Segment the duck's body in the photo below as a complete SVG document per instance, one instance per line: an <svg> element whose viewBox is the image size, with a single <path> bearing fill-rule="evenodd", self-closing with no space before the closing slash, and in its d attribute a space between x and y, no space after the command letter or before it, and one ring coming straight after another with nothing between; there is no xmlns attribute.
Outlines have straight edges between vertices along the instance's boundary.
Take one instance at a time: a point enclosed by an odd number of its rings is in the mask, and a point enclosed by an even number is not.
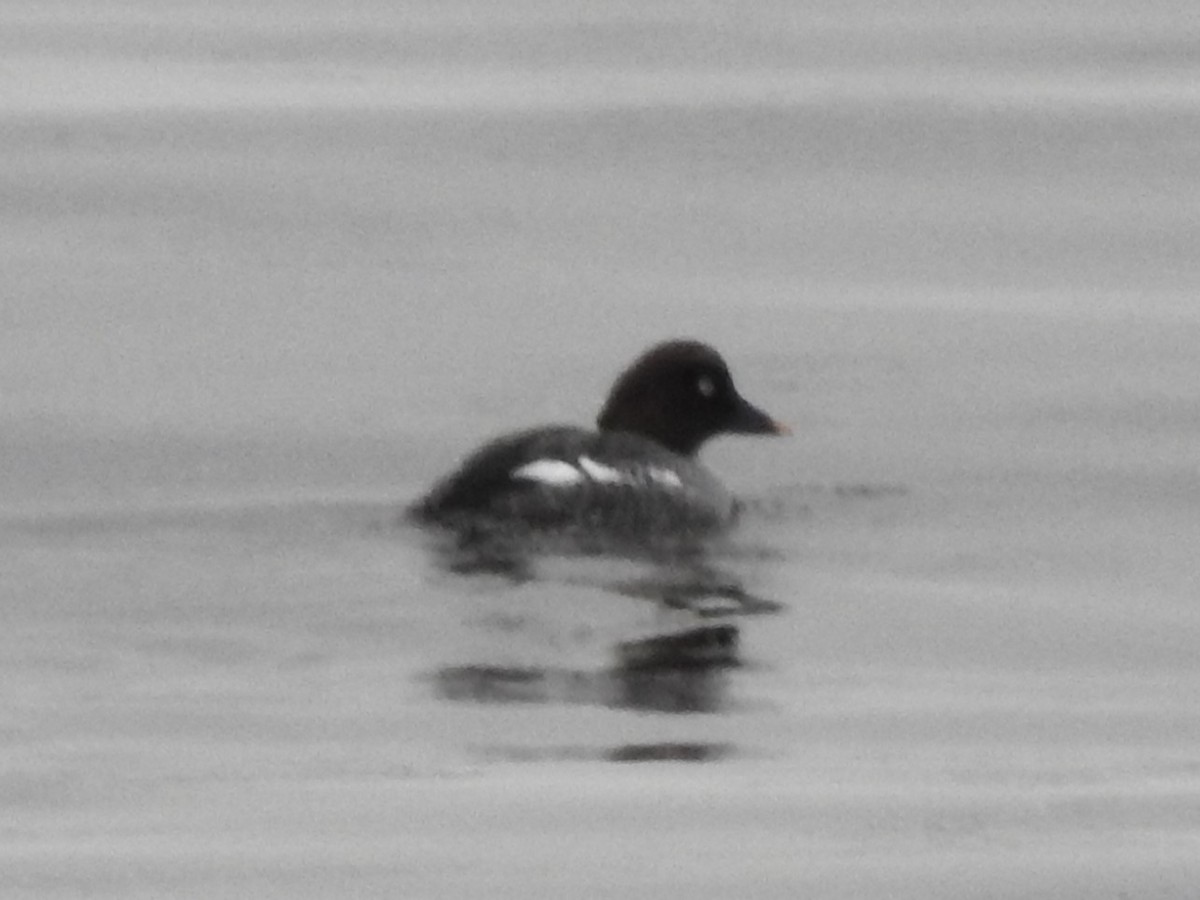
<svg viewBox="0 0 1200 900"><path fill-rule="evenodd" d="M735 502L727 490L701 465L637 434L591 431L571 426L548 426L494 439L465 460L460 469L433 489L414 510L420 519L454 527L518 525L522 528L588 530L622 533L705 532L722 528L734 520Z"/></svg>
<svg viewBox="0 0 1200 900"><path fill-rule="evenodd" d="M720 532L735 521L737 505L731 494L695 459L702 442L721 432L777 434L787 431L738 395L722 358L710 347L693 341L675 341L657 345L637 360L616 382L593 431L571 426L550 426L523 431L495 439L475 452L410 510L418 520L448 527L462 534L532 533L557 535L585 546L685 540Z"/></svg>

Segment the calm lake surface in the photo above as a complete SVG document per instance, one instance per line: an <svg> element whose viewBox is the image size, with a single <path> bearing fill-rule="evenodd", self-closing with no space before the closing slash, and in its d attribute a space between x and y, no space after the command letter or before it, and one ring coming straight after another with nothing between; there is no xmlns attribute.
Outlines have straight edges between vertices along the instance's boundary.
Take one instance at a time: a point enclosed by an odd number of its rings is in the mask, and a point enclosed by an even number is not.
<svg viewBox="0 0 1200 900"><path fill-rule="evenodd" d="M0 12L0 615L0 798L6 811L0 862L9 897L663 897L1189 897L1200 876L1200 24L1166 3L831 4L323 3L11 3ZM794 428L790 439L722 439L704 450L705 462L749 503L744 526L716 561L727 577L786 611L739 620L741 666L656 692L700 691L691 715L635 700L610 671L618 643L680 625L627 587L660 585L675 575L613 560L546 560L529 583L448 574L396 513L479 441L515 426L592 421L613 377L645 346L671 335L704 338L723 351L744 394ZM499 685L478 673L526 673Z"/></svg>

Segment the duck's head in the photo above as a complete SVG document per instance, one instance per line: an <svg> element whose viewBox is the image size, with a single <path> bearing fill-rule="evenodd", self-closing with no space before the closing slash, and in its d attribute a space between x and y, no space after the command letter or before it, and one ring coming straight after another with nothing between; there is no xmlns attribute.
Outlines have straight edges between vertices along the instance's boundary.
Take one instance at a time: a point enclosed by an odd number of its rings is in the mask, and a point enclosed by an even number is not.
<svg viewBox="0 0 1200 900"><path fill-rule="evenodd" d="M597 426L604 431L619 431L642 435L679 454L691 456L710 438L723 433L777 435L789 433L788 429L742 397L735 387L726 363L715 349L701 342L689 340L674 340L655 345L633 362L617 379L598 417Z"/></svg>

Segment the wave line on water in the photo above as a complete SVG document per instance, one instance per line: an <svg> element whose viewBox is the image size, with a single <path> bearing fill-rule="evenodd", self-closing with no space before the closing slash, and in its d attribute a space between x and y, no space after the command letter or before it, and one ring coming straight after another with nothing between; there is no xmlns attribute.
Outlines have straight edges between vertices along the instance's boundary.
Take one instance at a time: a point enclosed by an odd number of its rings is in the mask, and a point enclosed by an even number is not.
<svg viewBox="0 0 1200 900"><path fill-rule="evenodd" d="M1061 111L1200 111L1200 82L1188 70L1121 73L1084 69L1033 71L943 65L840 68L741 67L718 71L692 67L624 68L568 65L543 69L481 66L340 66L308 67L285 64L171 63L125 60L89 61L87 67L42 57L12 57L5 67L23 89L0 94L0 110L25 113L92 113L143 110L175 111L356 109L413 112L565 112L604 109L744 105L789 107L856 104L935 103L967 109Z"/></svg>

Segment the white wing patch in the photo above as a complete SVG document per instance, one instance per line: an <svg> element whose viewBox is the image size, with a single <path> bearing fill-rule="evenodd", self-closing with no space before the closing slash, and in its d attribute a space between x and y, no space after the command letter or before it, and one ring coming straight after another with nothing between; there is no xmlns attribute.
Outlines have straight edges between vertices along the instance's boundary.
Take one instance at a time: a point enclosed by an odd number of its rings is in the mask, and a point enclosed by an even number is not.
<svg viewBox="0 0 1200 900"><path fill-rule="evenodd" d="M511 478L537 482L549 487L560 488L578 485L586 481L601 485L614 485L637 486L652 483L673 490L681 489L684 485L678 474L667 468L656 466L637 466L627 469L621 469L604 464L586 456L579 456L577 467L569 462L559 459L538 459L527 463L511 472Z"/></svg>
<svg viewBox="0 0 1200 900"><path fill-rule="evenodd" d="M646 468L646 474L651 480L668 487L678 489L683 487L682 481L678 475L673 470L655 466L650 466Z"/></svg>
<svg viewBox="0 0 1200 900"><path fill-rule="evenodd" d="M635 466L629 469L619 469L602 464L586 456L580 456L579 465L593 481L603 484L618 484L634 486L643 485L650 482L673 489L683 488L682 481L676 473L669 469L657 466Z"/></svg>
<svg viewBox="0 0 1200 900"><path fill-rule="evenodd" d="M530 462L512 471L511 477L524 480L535 481L553 487L563 487L580 483L584 480L584 474L578 469L566 461L553 459L539 459Z"/></svg>
<svg viewBox="0 0 1200 900"><path fill-rule="evenodd" d="M586 456L580 456L579 461L580 467L593 481L604 484L632 483L628 473L600 463Z"/></svg>

